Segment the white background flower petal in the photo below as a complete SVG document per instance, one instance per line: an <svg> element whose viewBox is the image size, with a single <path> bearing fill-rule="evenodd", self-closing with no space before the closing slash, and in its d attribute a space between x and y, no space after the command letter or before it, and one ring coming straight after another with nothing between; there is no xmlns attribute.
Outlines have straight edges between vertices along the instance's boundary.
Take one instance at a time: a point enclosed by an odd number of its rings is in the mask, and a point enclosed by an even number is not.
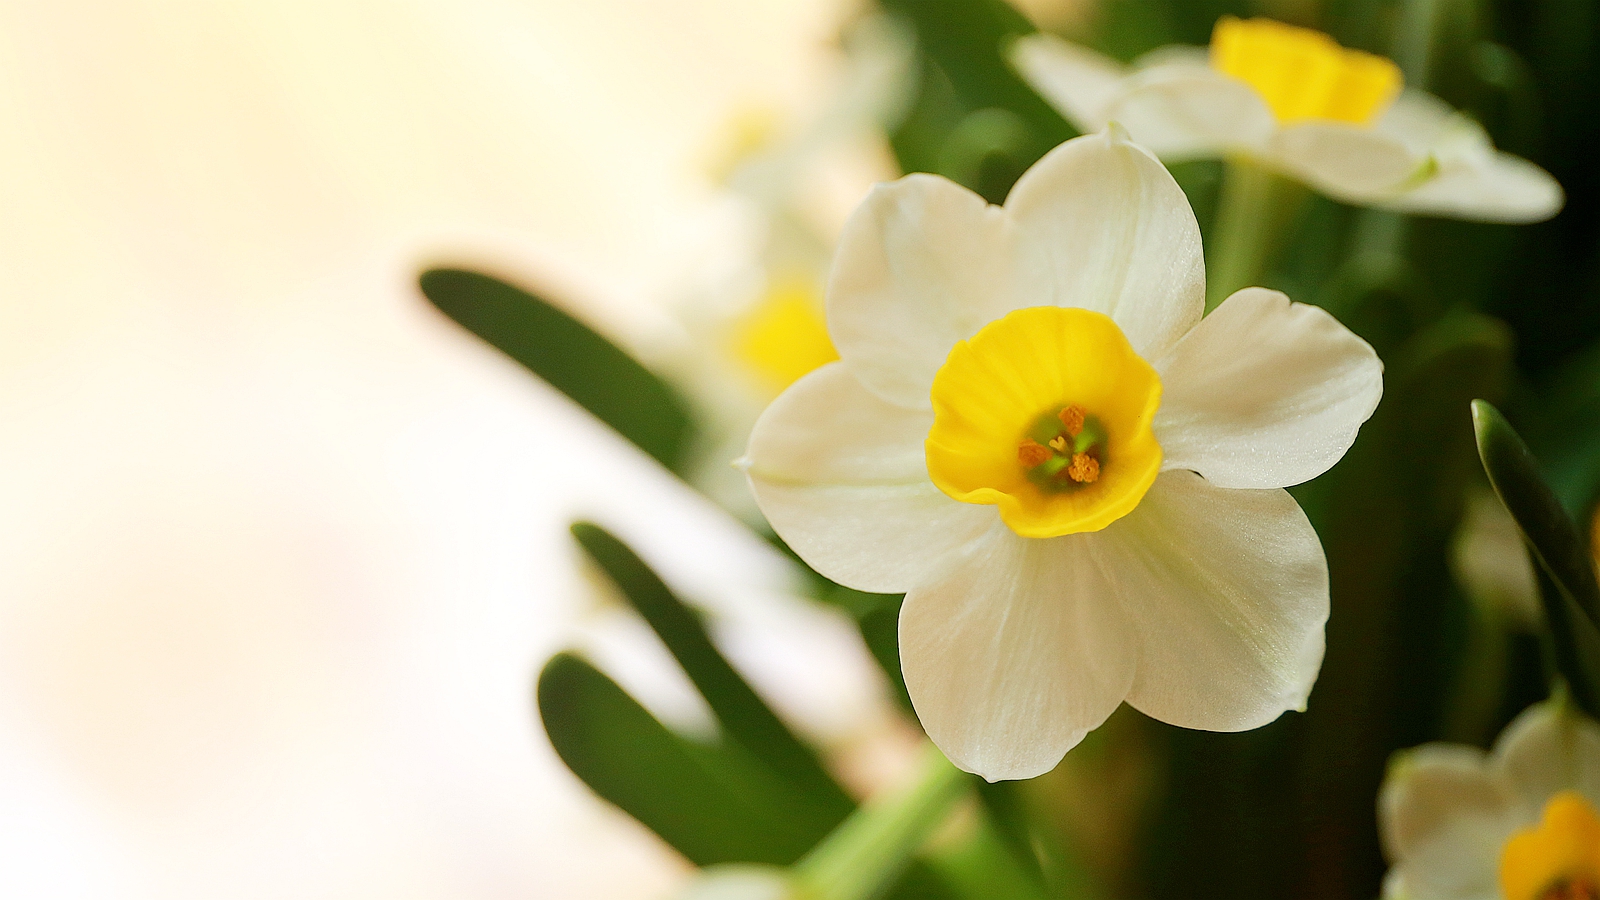
<svg viewBox="0 0 1600 900"><path fill-rule="evenodd" d="M1105 133L1073 139L1051 151L1020 178L1005 205L1017 228L1019 264L1029 281L1015 285L1021 306L1051 305L1086 308L1110 315L1123 330L1136 352L1148 359L1158 358L1200 319L1204 303L1204 272L1198 224L1183 192L1162 165L1146 151L1121 138L1113 124Z"/></svg>
<svg viewBox="0 0 1600 900"><path fill-rule="evenodd" d="M1364 128L1342 123L1313 121L1284 128L1272 136L1264 153L1267 163L1339 201L1364 205L1393 196L1427 164L1427 155L1412 148L1403 140L1377 129Z"/></svg>
<svg viewBox="0 0 1600 900"><path fill-rule="evenodd" d="M807 563L834 581L863 591L903 592L943 565L943 559L999 521L994 507L960 503L943 494L927 478L922 443L933 420L931 412L910 410L887 403L864 388L842 363L831 363L802 378L770 405L755 425L749 446L747 471L758 504L774 528Z"/></svg>
<svg viewBox="0 0 1600 900"><path fill-rule="evenodd" d="M1413 896L1494 896L1499 848L1518 823L1515 807L1504 782L1489 773L1487 754L1477 748L1452 744L1428 744L1408 752L1393 765L1379 796L1379 825L1386 855L1395 862Z"/></svg>
<svg viewBox="0 0 1600 900"><path fill-rule="evenodd" d="M1600 726L1552 701L1531 707L1510 724L1497 742L1494 753L1498 770L1514 790L1516 800L1523 805L1523 817L1530 822L1535 821L1549 798L1561 790L1577 790L1593 804L1600 806Z"/></svg>
<svg viewBox="0 0 1600 900"><path fill-rule="evenodd" d="M1127 701L1147 715L1178 726L1218 731L1244 730L1266 724L1288 709L1302 708L1320 667L1328 605L1327 569L1319 539L1293 498L1282 490L1232 490L1215 487L1190 471L1164 471L1136 510L1090 539L1128 618L1137 628L1141 663Z"/></svg>
<svg viewBox="0 0 1600 900"><path fill-rule="evenodd" d="M1195 470L1216 486L1232 488L1285 487L1309 480L1335 464L1353 443L1360 425L1374 412L1382 393L1382 365L1371 347L1320 308L1291 302L1281 292L1248 287L1232 295L1179 342L1156 366L1163 383L1163 400L1155 420L1155 432L1165 454L1164 467Z"/></svg>
<svg viewBox="0 0 1600 900"><path fill-rule="evenodd" d="M1483 156L1441 161L1438 174L1417 188L1381 202L1381 206L1401 212L1513 224L1543 221L1556 214L1564 204L1564 193L1558 182L1544 169L1522 158L1485 147Z"/></svg>
<svg viewBox="0 0 1600 900"><path fill-rule="evenodd" d="M1125 81L1124 88L1106 107L1104 117L1125 126L1131 138L1167 162L1216 157L1230 150L1258 150L1264 146L1277 128L1275 118L1258 93L1247 84L1206 67L1186 62L1143 69Z"/></svg>
<svg viewBox="0 0 1600 900"><path fill-rule="evenodd" d="M1449 130L1465 120L1455 109L1434 95L1419 90L1403 90L1387 110L1373 125L1374 129L1399 140L1419 154L1427 154L1440 144Z"/></svg>
<svg viewBox="0 0 1600 900"><path fill-rule="evenodd" d="M1452 819L1468 815L1494 820L1507 830L1516 823L1514 806L1504 782L1490 773L1488 755L1477 747L1437 742L1405 751L1393 767L1379 796L1380 831L1386 853L1394 857L1406 857L1448 829Z"/></svg>
<svg viewBox="0 0 1600 900"><path fill-rule="evenodd" d="M1106 124L1105 110L1121 90L1125 69L1118 61L1090 49L1041 32L1018 39L1012 46L1009 56L1011 63L1036 91L1061 114L1083 131L1097 131Z"/></svg>
<svg viewBox="0 0 1600 900"><path fill-rule="evenodd" d="M964 549L955 566L936 581L908 592L900 619L901 664L916 712L929 736L956 765L992 780L1027 778L1049 771L1088 731L1100 725L1125 697L1135 668L1135 648L1116 607L1108 602L1106 576L1091 557L1090 544L1082 534L1049 540L1023 539L998 522L984 539Z"/></svg>
<svg viewBox="0 0 1600 900"><path fill-rule="evenodd" d="M1498 884L1498 861L1503 844L1509 836L1495 820L1476 816L1461 816L1444 823L1436 839L1424 843L1402 864L1395 866L1386 885L1386 897L1408 900L1503 900Z"/></svg>
<svg viewBox="0 0 1600 900"><path fill-rule="evenodd" d="M902 406L930 409L929 386L953 345L1018 305L1036 305L1014 302L1010 285L1013 269L1006 214L970 191L940 177L916 173L891 183L877 185L847 222L840 239L829 284L827 317L830 335L843 360L868 389Z"/></svg>

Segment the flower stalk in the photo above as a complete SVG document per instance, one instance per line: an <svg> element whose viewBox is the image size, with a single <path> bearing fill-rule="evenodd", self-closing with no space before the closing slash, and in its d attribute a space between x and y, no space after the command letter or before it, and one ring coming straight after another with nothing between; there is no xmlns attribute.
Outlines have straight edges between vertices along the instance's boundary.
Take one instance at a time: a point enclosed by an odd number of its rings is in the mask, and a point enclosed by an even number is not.
<svg viewBox="0 0 1600 900"><path fill-rule="evenodd" d="M1238 289L1259 284L1284 231L1300 208L1305 192L1300 186L1241 156L1233 156L1226 162L1216 218L1208 243L1206 313L1210 312Z"/></svg>
<svg viewBox="0 0 1600 900"><path fill-rule="evenodd" d="M966 793L970 776L955 768L938 749L930 745L926 750L916 781L886 797L873 799L861 807L792 869L795 896L804 900L867 900L875 895L899 873L932 832L946 821L948 809Z"/></svg>

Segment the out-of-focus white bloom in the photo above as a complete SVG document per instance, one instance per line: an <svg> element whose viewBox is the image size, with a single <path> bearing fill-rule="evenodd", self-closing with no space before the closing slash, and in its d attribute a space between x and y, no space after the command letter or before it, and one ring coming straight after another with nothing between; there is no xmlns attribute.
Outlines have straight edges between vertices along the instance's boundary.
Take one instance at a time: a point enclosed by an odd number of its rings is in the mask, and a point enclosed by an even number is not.
<svg viewBox="0 0 1600 900"><path fill-rule="evenodd" d="M1477 602L1505 613L1520 629L1531 630L1539 628L1543 617L1533 565L1519 529L1504 505L1490 490L1480 490L1469 495L1465 511L1452 543L1450 559L1452 571L1459 582Z"/></svg>
<svg viewBox="0 0 1600 900"><path fill-rule="evenodd" d="M1370 347L1325 313L1259 287L1239 291L1202 322L1204 280L1198 226L1182 192L1159 162L1114 127L1054 149L1019 180L1003 209L937 176L915 175L876 188L846 226L829 286L829 328L842 359L806 375L774 402L757 422L744 463L759 504L778 533L817 571L860 591L907 592L900 620L901 664L926 731L955 764L991 779L1029 777L1046 771L1124 700L1162 721L1209 730L1253 729L1304 703L1320 665L1328 603L1327 570L1318 538L1285 487L1317 476L1342 456L1381 395L1381 365Z"/></svg>
<svg viewBox="0 0 1600 900"><path fill-rule="evenodd" d="M1547 172L1524 159L1496 151L1483 127L1420 89L1401 90L1401 72L1387 59L1343 48L1319 32L1261 19L1242 21L1227 16L1217 23L1209 50L1175 45L1154 50L1127 67L1094 51L1042 34L1022 38L1011 50L1012 63L1047 100L1083 130L1097 130L1113 119L1165 161L1240 156L1302 182L1339 201L1411 213L1496 222L1533 222L1551 217L1563 206L1562 189Z"/></svg>
<svg viewBox="0 0 1600 900"><path fill-rule="evenodd" d="M1397 900L1538 900L1597 896L1600 887L1600 726L1558 700L1532 706L1507 727L1489 754L1466 745L1428 744L1396 755L1379 797L1381 836L1391 865L1383 896Z"/></svg>
<svg viewBox="0 0 1600 900"><path fill-rule="evenodd" d="M904 112L909 99L914 47L907 27L881 14L861 20L847 34L848 68L832 101L810 122L793 134L783 136L773 114L749 110L731 123L732 148L714 167L734 200L738 225L729 242L732 259L686 295L681 316L689 339L665 364L689 390L706 433L691 480L725 507L750 517L756 515L742 477L727 464L741 453L756 416L770 400L804 374L838 357L827 334L823 313L823 292L838 218L816 206L819 183L844 171L853 183L850 204L873 181L892 176L891 164L862 147L880 147L885 133Z"/></svg>

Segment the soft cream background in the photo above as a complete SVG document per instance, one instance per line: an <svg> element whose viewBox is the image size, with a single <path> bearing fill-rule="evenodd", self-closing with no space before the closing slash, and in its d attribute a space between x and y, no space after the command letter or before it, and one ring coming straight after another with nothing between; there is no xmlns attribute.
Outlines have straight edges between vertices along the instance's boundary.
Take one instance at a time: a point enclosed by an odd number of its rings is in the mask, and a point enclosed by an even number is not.
<svg viewBox="0 0 1600 900"><path fill-rule="evenodd" d="M752 104L802 118L821 103L838 65L829 49L845 0L385 0L65 0L0 2L0 897L158 898L616 898L661 896L685 876L672 852L590 797L554 760L532 715L529 686L541 660L570 641L588 647L665 714L693 728L697 710L662 672L660 651L585 582L563 529L574 515L595 516L630 538L686 589L725 611L730 645L809 728L837 738L870 716L866 669L842 625L783 599L786 571L754 540L550 391L434 314L414 293L413 274L424 260L479 260L573 298L596 323L641 346L667 329L666 307L729 237L726 201L702 175L729 117Z"/></svg>

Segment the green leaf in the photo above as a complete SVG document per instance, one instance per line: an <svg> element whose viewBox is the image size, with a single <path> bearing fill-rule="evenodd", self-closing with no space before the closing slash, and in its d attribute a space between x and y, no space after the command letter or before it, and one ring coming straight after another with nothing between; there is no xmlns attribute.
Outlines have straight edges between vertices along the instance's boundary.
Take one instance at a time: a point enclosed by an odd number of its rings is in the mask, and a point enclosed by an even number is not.
<svg viewBox="0 0 1600 900"><path fill-rule="evenodd" d="M599 796L624 810L700 867L729 862L754 862L788 866L797 862L830 832L832 826L820 826L801 808L808 800L777 781L740 747L709 745L686 739L670 731L605 675L575 654L559 653L546 664L537 682L537 705L550 742L563 762ZM885 896L885 900L953 900L960 895L951 889L946 877L919 860L912 863Z"/></svg>
<svg viewBox="0 0 1600 900"><path fill-rule="evenodd" d="M490 276L466 270L441 268L423 272L419 279L421 291L439 310L549 383L674 472L682 474L693 433L693 424L687 403L672 387L593 329L543 299Z"/></svg>
<svg viewBox="0 0 1600 900"><path fill-rule="evenodd" d="M552 746L570 769L601 797L622 808L697 865L742 861L790 865L806 853L828 831L803 810L804 800L777 783L740 749L699 744L672 733L603 673L572 653L560 653L547 662L537 682L537 705Z"/></svg>
<svg viewBox="0 0 1600 900"><path fill-rule="evenodd" d="M1549 590L1542 591L1555 660L1577 703L1592 716L1600 714L1600 659L1593 650L1600 645L1600 592L1589 548L1580 531L1539 472L1537 463L1521 438L1491 403L1474 399L1471 409L1480 457L1494 489L1518 525L1537 565L1548 579Z"/></svg>
<svg viewBox="0 0 1600 900"><path fill-rule="evenodd" d="M571 526L573 536L592 560L604 571L665 644L710 706L728 739L738 742L787 780L816 806L816 818L830 827L848 814L855 804L821 764L813 750L799 739L772 711L714 646L703 623L629 547L597 525L580 522Z"/></svg>
<svg viewBox="0 0 1600 900"><path fill-rule="evenodd" d="M905 16L915 31L923 67L921 85L911 114L891 138L897 155L905 171L930 171L947 176L997 203L1002 200L1018 176L1045 153L1077 132L1020 79L1001 55L1009 40L1034 30L1027 20L1000 0L882 0L885 10Z"/></svg>

